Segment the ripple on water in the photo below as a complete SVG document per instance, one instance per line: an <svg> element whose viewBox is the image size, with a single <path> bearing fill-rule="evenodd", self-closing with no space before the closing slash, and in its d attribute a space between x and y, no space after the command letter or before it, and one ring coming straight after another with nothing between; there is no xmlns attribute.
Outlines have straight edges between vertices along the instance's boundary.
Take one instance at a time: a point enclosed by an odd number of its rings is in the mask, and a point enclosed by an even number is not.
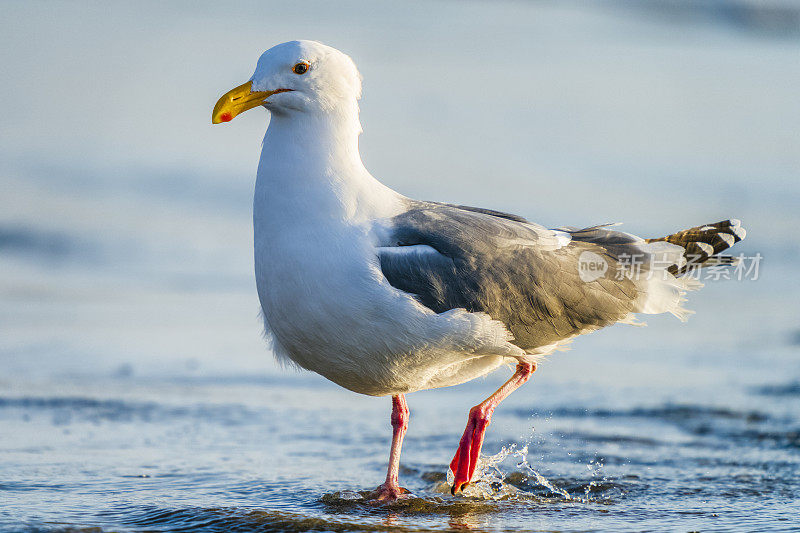
<svg viewBox="0 0 800 533"><path fill-rule="evenodd" d="M39 413L47 413L52 415L54 424L61 425L77 421L86 421L94 423L105 422L162 422L174 419L190 419L206 421L217 421L226 425L247 424L266 419L270 414L267 409L251 409L239 404L200 404L175 406L152 402L137 402L133 401L100 399L85 397L0 397L0 410L22 409L28 415Z"/></svg>
<svg viewBox="0 0 800 533"><path fill-rule="evenodd" d="M791 381L793 382L783 384L767 385L756 388L754 392L765 396L784 397L800 397L800 381Z"/></svg>
<svg viewBox="0 0 800 533"><path fill-rule="evenodd" d="M548 416L566 418L637 419L659 420L669 422L680 422L697 419L715 419L742 420L752 422L762 422L769 419L769 415L755 410L738 410L727 408L688 404L667 404L657 407L640 407L616 410L610 409L562 408L552 410L546 413ZM516 410L516 414L527 418L531 416L530 410Z"/></svg>
<svg viewBox="0 0 800 533"><path fill-rule="evenodd" d="M795 420L769 414L756 410L739 410L731 408L688 404L667 404L656 407L640 407L616 410L608 409L586 409L560 408L547 413L548 418L600 420L613 420L616 424L637 427L644 421L650 424L664 424L677 428L685 434L702 440L680 444L691 447L715 446L730 447L732 443L763 448L800 448L800 429ZM674 442L651 437L620 434L618 426L610 425L599 432L579 431L561 432L561 436L584 442L611 443L645 447L674 446ZM794 394L795 384L763 390L761 394L784 395ZM515 414L529 418L531 412L519 409Z"/></svg>
<svg viewBox="0 0 800 533"><path fill-rule="evenodd" d="M330 531L334 532L357 531L414 531L409 528L378 523L358 518L331 517L281 510L248 510L233 507L165 509L157 507L119 510L118 516L105 516L109 518L115 518L117 523L133 528L151 531L176 531L187 530L213 532L248 532L252 531L271 532Z"/></svg>

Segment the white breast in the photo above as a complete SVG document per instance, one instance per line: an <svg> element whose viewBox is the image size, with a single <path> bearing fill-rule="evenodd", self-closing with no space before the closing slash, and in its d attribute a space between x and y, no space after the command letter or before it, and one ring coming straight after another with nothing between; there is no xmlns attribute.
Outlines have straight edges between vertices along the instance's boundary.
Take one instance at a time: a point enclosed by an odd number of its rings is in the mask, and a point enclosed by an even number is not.
<svg viewBox="0 0 800 533"><path fill-rule="evenodd" d="M259 167L254 200L255 269L257 286L266 326L274 338L277 356L320 374L346 388L370 395L394 394L459 383L485 373L502 363L502 355L519 355L520 350L509 343L506 328L484 315L457 310L438 315L418 303L412 296L392 288L380 270L377 254L382 222L404 210L405 198L374 179L363 166L356 148L340 143L300 144L295 139L332 135L336 132L296 132L297 128L325 127L273 119L266 135Z"/></svg>

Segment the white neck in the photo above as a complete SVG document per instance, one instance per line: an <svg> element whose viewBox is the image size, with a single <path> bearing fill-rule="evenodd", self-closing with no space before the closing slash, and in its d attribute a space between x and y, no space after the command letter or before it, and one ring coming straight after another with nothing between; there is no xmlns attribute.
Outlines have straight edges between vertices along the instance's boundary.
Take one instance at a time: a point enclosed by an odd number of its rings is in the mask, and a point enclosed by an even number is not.
<svg viewBox="0 0 800 533"><path fill-rule="evenodd" d="M305 219L359 221L393 214L401 196L373 178L362 163L358 147L358 137L361 132L357 105L354 100L352 107L323 113L300 112L290 113L273 113L263 144L255 193L254 214L258 220L260 210L270 210L272 214Z"/></svg>

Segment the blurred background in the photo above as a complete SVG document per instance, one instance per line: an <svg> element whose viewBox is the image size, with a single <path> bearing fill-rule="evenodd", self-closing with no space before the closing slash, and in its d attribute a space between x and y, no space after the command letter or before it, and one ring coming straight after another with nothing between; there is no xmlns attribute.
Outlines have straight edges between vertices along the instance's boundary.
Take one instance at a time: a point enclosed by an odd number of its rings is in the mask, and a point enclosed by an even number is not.
<svg viewBox="0 0 800 533"><path fill-rule="evenodd" d="M529 463L571 494L607 482L593 505L564 508L563 496L538 493L537 528L581 529L600 522L605 530L649 523L656 529L679 525L742 526L758 514L761 526L777 528L797 509L800 436L800 291L795 265L800 256L800 97L800 1L676 0L565 2L3 2L0 23L0 100L5 104L0 127L0 499L0 527L54 528L66 524L158 529L222 519L209 506L271 510L250 520L262 525L314 517L326 528L385 523L386 518L347 507L338 492L370 489L380 483L389 443L389 400L355 396L316 375L278 368L262 339L252 268L251 194L268 112L256 109L228 125L210 126L210 112L219 95L248 79L262 50L289 39L316 39L351 54L364 78L362 154L368 169L385 184L411 197L486 207L517 213L549 227L624 222L623 229L649 238L732 217L742 219L749 236L734 251L763 256L757 281L712 281L688 302L698 313L685 325L669 317L651 317L648 328L615 327L576 341L571 352L554 354L530 384L498 411L486 445L491 454L508 444L530 445ZM406 483L430 503L453 451L469 409L507 377L503 371L465 386L411 395L412 421L404 455ZM392 528L530 527L530 506L464 518L442 501L433 514L395 516ZM675 500L696 514L675 515ZM722 494L737 482L743 492Z"/></svg>

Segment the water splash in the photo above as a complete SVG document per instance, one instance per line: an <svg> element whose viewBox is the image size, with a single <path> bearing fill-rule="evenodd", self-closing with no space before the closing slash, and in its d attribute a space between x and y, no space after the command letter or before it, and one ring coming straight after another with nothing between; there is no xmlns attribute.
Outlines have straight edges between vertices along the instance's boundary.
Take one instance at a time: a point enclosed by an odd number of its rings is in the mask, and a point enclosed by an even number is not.
<svg viewBox="0 0 800 533"><path fill-rule="evenodd" d="M531 466L527 461L528 449L528 444L523 445L520 449L514 444L503 446L498 453L490 456L480 455L473 480L462 492L467 497L496 500L524 494L525 491L508 482L509 475L502 470L502 463L511 457L517 459L516 465L521 476L515 476L526 480L527 484L534 486L541 486L567 502L576 499L566 491L556 486ZM447 476L447 484L451 487L454 480L454 474L448 469Z"/></svg>
<svg viewBox="0 0 800 533"><path fill-rule="evenodd" d="M602 459L596 459L590 461L586 466L591 473L592 479L584 489L584 501L592 501L591 493L594 488L600 486L607 481L606 476L602 474L604 464Z"/></svg>

